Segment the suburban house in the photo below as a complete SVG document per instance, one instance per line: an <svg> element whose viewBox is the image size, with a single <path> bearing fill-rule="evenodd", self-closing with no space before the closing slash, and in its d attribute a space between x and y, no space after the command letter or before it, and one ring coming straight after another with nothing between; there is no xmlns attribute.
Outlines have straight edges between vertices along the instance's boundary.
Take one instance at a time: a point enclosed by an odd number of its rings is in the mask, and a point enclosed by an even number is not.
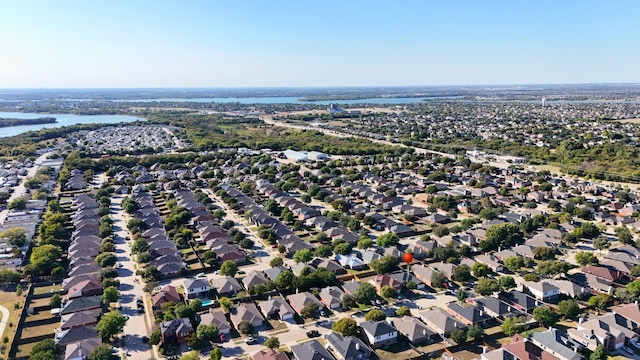
<svg viewBox="0 0 640 360"><path fill-rule="evenodd" d="M82 311L97 309L102 309L102 296L91 296L89 297L84 297L73 299L67 302L62 308L60 312L60 316L64 315Z"/></svg>
<svg viewBox="0 0 640 360"><path fill-rule="evenodd" d="M261 328L265 319L253 303L243 303L232 309L230 314L230 318L236 329L240 323L244 321L251 323L255 329Z"/></svg>
<svg viewBox="0 0 640 360"><path fill-rule="evenodd" d="M294 309L299 315L306 304L310 303L316 303L321 310L324 306L314 295L309 292L300 292L300 293L289 295L287 298L293 309Z"/></svg>
<svg viewBox="0 0 640 360"><path fill-rule="evenodd" d="M413 344L420 344L426 342L430 342L438 336L430 329L420 320L410 316L405 316L399 319L394 319L393 323L399 333L403 335L409 341Z"/></svg>
<svg viewBox="0 0 640 360"><path fill-rule="evenodd" d="M163 287L160 291L152 295L152 303L154 309L160 309L163 304L170 302L175 303L179 303L181 300L180 296L175 287L170 285L166 285L168 286Z"/></svg>
<svg viewBox="0 0 640 360"><path fill-rule="evenodd" d="M269 300L260 302L259 305L265 315L270 318L277 318L283 321L290 320L294 318L295 312L284 298L276 297Z"/></svg>
<svg viewBox="0 0 640 360"><path fill-rule="evenodd" d="M255 360L289 360L289 359L285 353L276 350L270 349L265 349L267 350L262 350L253 355L252 359Z"/></svg>
<svg viewBox="0 0 640 360"><path fill-rule="evenodd" d="M195 278L195 279L188 278L184 280L183 285L187 294L187 298L191 299L207 295L211 291L211 287L209 283L206 279L199 279Z"/></svg>
<svg viewBox="0 0 640 360"><path fill-rule="evenodd" d="M546 301L551 300L555 298L560 295L560 289L551 283L547 281L534 282L532 281L526 281L522 283L522 292L531 294L535 298L539 300Z"/></svg>
<svg viewBox="0 0 640 360"><path fill-rule="evenodd" d="M228 321L223 311L215 311L212 309L210 309L209 312L200 315L200 320L199 324L211 325L214 324L216 325L220 334L230 334L231 326Z"/></svg>
<svg viewBox="0 0 640 360"><path fill-rule="evenodd" d="M442 336L448 337L453 330L460 329L466 329L466 325L456 319L450 315L442 309L438 308L438 309L424 311L419 313L419 316L424 323L430 328L438 334Z"/></svg>
<svg viewBox="0 0 640 360"><path fill-rule="evenodd" d="M321 343L314 339L303 343L291 346L291 351L293 355L293 359L298 360L336 360L335 357L330 354L328 350L323 347Z"/></svg>
<svg viewBox="0 0 640 360"><path fill-rule="evenodd" d="M549 328L549 330L540 332L535 332L529 336L529 340L542 349L550 353L557 358L561 360L580 360L584 357L579 353L584 347L584 346L572 340L567 334L560 330L553 328Z"/></svg>
<svg viewBox="0 0 640 360"><path fill-rule="evenodd" d="M568 331L569 336L577 342L591 350L595 350L598 345L602 345L608 350L612 351L621 348L628 341L638 340L638 334L632 330L621 325L618 322L620 315L613 313L609 313L578 324L576 329L570 328ZM621 322L626 323L626 321Z"/></svg>
<svg viewBox="0 0 640 360"><path fill-rule="evenodd" d="M337 360L367 360L371 358L372 350L358 338L354 336L343 336L334 332L332 332L324 336L327 343L327 349L332 350Z"/></svg>
<svg viewBox="0 0 640 360"><path fill-rule="evenodd" d="M339 288L334 286L330 286L321 289L319 293L320 300L326 308L334 310L335 309L341 309L341 298L345 295L343 291Z"/></svg>
<svg viewBox="0 0 640 360"><path fill-rule="evenodd" d="M215 278L211 282L219 297L229 296L233 296L238 292L243 290L242 286L239 283L236 279L230 276L223 276L225 277Z"/></svg>
<svg viewBox="0 0 640 360"><path fill-rule="evenodd" d="M481 309L475 306L463 306L458 303L453 302L449 304L446 309L450 314L459 320L466 325L478 325L483 326L492 318Z"/></svg>
<svg viewBox="0 0 640 360"><path fill-rule="evenodd" d="M370 344L374 348L380 347L397 343L398 331L390 324L384 320L376 322L372 321L366 321L360 324L360 325Z"/></svg>
<svg viewBox="0 0 640 360"><path fill-rule="evenodd" d="M167 344L186 343L188 339L194 332L194 330L190 321L188 318L181 318L163 322L160 325L160 330L162 342L163 344Z"/></svg>
<svg viewBox="0 0 640 360"><path fill-rule="evenodd" d="M486 314L495 318L504 319L508 317L518 317L526 314L513 306L499 299L492 297L485 297L475 298L473 301L479 308L484 310Z"/></svg>

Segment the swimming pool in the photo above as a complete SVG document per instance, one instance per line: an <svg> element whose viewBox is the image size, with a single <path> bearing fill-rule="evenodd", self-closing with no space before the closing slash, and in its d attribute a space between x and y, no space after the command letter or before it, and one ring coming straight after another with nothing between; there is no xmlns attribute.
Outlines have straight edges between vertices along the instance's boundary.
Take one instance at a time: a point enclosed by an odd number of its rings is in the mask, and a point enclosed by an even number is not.
<svg viewBox="0 0 640 360"><path fill-rule="evenodd" d="M213 304L213 300L206 299L208 300L202 300L201 302L203 307L204 306L209 306Z"/></svg>

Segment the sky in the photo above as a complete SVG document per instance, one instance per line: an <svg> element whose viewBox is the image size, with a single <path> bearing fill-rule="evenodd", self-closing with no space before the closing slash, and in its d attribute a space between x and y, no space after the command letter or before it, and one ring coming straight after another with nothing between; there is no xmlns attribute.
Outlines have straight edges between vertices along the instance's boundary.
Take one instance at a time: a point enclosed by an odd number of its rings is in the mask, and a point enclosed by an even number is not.
<svg viewBox="0 0 640 360"><path fill-rule="evenodd" d="M640 27L638 23L640 1L541 0L465 1L289 0L187 0L183 1L145 0L72 1L68 0L0 0L0 88L138 88L161 87L299 87L527 84L614 83L640 83Z"/></svg>

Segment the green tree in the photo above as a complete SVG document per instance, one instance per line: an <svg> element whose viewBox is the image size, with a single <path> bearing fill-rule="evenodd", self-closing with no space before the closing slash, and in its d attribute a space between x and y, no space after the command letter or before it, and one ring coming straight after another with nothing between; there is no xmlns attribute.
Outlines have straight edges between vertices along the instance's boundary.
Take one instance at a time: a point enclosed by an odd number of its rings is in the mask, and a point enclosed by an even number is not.
<svg viewBox="0 0 640 360"><path fill-rule="evenodd" d="M161 335L160 331L156 330L157 331L152 332L149 337L149 344L153 345L157 345L160 344L161 340Z"/></svg>
<svg viewBox="0 0 640 360"><path fill-rule="evenodd" d="M383 274L391 272L397 268L398 263L398 259L391 255L385 255L384 257L380 258L373 259L369 265L371 269L372 269L378 274Z"/></svg>
<svg viewBox="0 0 640 360"><path fill-rule="evenodd" d="M501 290L506 291L508 290L516 287L516 283L513 277L509 276L502 276L497 279L497 281L499 286Z"/></svg>
<svg viewBox="0 0 640 360"><path fill-rule="evenodd" d="M30 258L31 265L36 272L41 273L48 273L51 271L62 254L62 249L58 246L53 245L49 244L45 244L34 248L31 253Z"/></svg>
<svg viewBox="0 0 640 360"><path fill-rule="evenodd" d="M139 254L145 252L149 249L149 243L143 238L138 238L132 243L131 248L131 252L137 254Z"/></svg>
<svg viewBox="0 0 640 360"><path fill-rule="evenodd" d="M108 340L114 335L118 333L122 332L127 320L120 312L116 311L112 311L102 315L96 326L96 329L99 335L104 339Z"/></svg>
<svg viewBox="0 0 640 360"><path fill-rule="evenodd" d="M215 346L211 352L210 355L209 360L221 360L222 358L222 352L220 348L221 347Z"/></svg>
<svg viewBox="0 0 640 360"><path fill-rule="evenodd" d="M544 307L538 307L533 310L533 317L541 326L548 327L553 326L557 323L558 319L557 315L551 308L542 306Z"/></svg>
<svg viewBox="0 0 640 360"><path fill-rule="evenodd" d="M279 257L275 257L271 259L269 263L270 267L279 267L283 265L283 259Z"/></svg>
<svg viewBox="0 0 640 360"><path fill-rule="evenodd" d="M555 253L553 249L545 247L538 247L534 249L534 257L537 259L542 260L546 260L553 259Z"/></svg>
<svg viewBox="0 0 640 360"><path fill-rule="evenodd" d="M376 299L376 288L371 284L367 282L362 282L358 288L355 292L354 296L357 302L361 304L370 304L372 300Z"/></svg>
<svg viewBox="0 0 640 360"><path fill-rule="evenodd" d="M453 280L459 282L465 282L469 280L471 276L471 270L469 266L465 264L461 264L461 265L456 266L453 272Z"/></svg>
<svg viewBox="0 0 640 360"><path fill-rule="evenodd" d="M99 345L91 352L87 358L89 360L113 360L113 348L111 345L102 343L104 344Z"/></svg>
<svg viewBox="0 0 640 360"><path fill-rule="evenodd" d="M264 346L265 346L270 349L276 349L280 347L280 342L278 337L273 336L264 341Z"/></svg>
<svg viewBox="0 0 640 360"><path fill-rule="evenodd" d="M486 252L492 250L496 250L500 247L505 248L509 248L522 240L522 233L518 225L506 222L508 223L497 224L490 226L486 231L486 238L478 244L479 251Z"/></svg>
<svg viewBox="0 0 640 360"><path fill-rule="evenodd" d="M593 241L593 245L596 249L601 250L611 247L609 242L606 238L602 237L598 237Z"/></svg>
<svg viewBox="0 0 640 360"><path fill-rule="evenodd" d="M431 278L431 286L437 288L442 288L446 278L441 272L437 271L433 271Z"/></svg>
<svg viewBox="0 0 640 360"><path fill-rule="evenodd" d="M524 261L522 257L520 256L510 256L505 259L505 267L509 270L513 272L516 272L520 270L524 265Z"/></svg>
<svg viewBox="0 0 640 360"><path fill-rule="evenodd" d="M219 300L220 305L223 310L225 313L229 313L231 310L233 306L233 303L229 298L225 297L221 297Z"/></svg>
<svg viewBox="0 0 640 360"><path fill-rule="evenodd" d="M116 264L117 260L117 257L112 253L102 253L95 258L96 263L97 263L102 267L112 267Z"/></svg>
<svg viewBox="0 0 640 360"><path fill-rule="evenodd" d="M254 333L254 328L252 324L250 322L246 321L243 321L238 324L238 329L242 334L249 335Z"/></svg>
<svg viewBox="0 0 640 360"><path fill-rule="evenodd" d="M333 250L335 254L348 255L351 253L352 249L352 245L348 243L344 242L346 243L341 243L336 245Z"/></svg>
<svg viewBox="0 0 640 360"><path fill-rule="evenodd" d="M393 232L388 232L378 237L377 241L376 242L378 246L383 247L389 247L396 246L399 242L399 238L397 234Z"/></svg>
<svg viewBox="0 0 640 360"><path fill-rule="evenodd" d="M512 336L522 331L523 329L520 319L519 319L515 317L507 317L504 321L501 327L502 331L508 336Z"/></svg>
<svg viewBox="0 0 640 360"><path fill-rule="evenodd" d="M475 340L477 340L483 337L484 335L484 329L481 327L477 325L473 325L468 328L467 332L467 336Z"/></svg>
<svg viewBox="0 0 640 360"><path fill-rule="evenodd" d="M182 355L179 359L180 360L198 360L200 359L200 355L198 351L194 350L191 351L186 353Z"/></svg>
<svg viewBox="0 0 640 360"><path fill-rule="evenodd" d="M308 302L308 303L304 305L300 312L300 315L306 318L315 318L317 315L319 310L319 306L317 303L313 302Z"/></svg>
<svg viewBox="0 0 640 360"><path fill-rule="evenodd" d="M327 245L321 245L314 250L314 256L322 258L326 258L330 257L333 253L331 246Z"/></svg>
<svg viewBox="0 0 640 360"><path fill-rule="evenodd" d="M62 297L57 293L53 295L52 296L49 303L52 308L56 308L60 307L62 302Z"/></svg>
<svg viewBox="0 0 640 360"><path fill-rule="evenodd" d="M357 248L362 249L367 249L373 247L373 240L367 237L361 237L358 242L357 244Z"/></svg>
<svg viewBox="0 0 640 360"><path fill-rule="evenodd" d="M218 335L219 330L216 324L207 325L203 323L199 324L196 330L196 338L202 341L211 341L215 339Z"/></svg>
<svg viewBox="0 0 640 360"><path fill-rule="evenodd" d="M479 262L475 262L472 268L473 275L477 278L483 278L485 277L492 272L488 265Z"/></svg>
<svg viewBox="0 0 640 360"><path fill-rule="evenodd" d="M558 311L564 316L569 319L575 319L580 313L580 309L578 305L575 301L571 300L563 300L558 303Z"/></svg>
<svg viewBox="0 0 640 360"><path fill-rule="evenodd" d="M115 286L109 286L103 290L103 296L102 294L103 302L107 303L114 302L116 302L120 298L120 294Z"/></svg>
<svg viewBox="0 0 640 360"><path fill-rule="evenodd" d="M614 233L615 231L617 238L618 236L618 241L624 244L633 245L634 241L633 236L627 227L622 226L614 228Z"/></svg>
<svg viewBox="0 0 640 360"><path fill-rule="evenodd" d="M485 296L490 295L500 290L500 287L497 281L493 279L487 278L481 278L478 282L475 291L481 295Z"/></svg>
<svg viewBox="0 0 640 360"><path fill-rule="evenodd" d="M599 262L596 256L591 252L584 251L580 251L575 254L575 258L577 263L583 266L593 264L598 264Z"/></svg>
<svg viewBox="0 0 640 360"><path fill-rule="evenodd" d="M349 317L344 317L333 323L332 328L333 331L342 335L343 336L356 336L358 332L358 326L355 320L354 320Z"/></svg>
<svg viewBox="0 0 640 360"><path fill-rule="evenodd" d="M343 310L348 310L353 308L358 307L358 303L357 303L355 298L349 294L345 294L340 301L340 306L341 306Z"/></svg>
<svg viewBox="0 0 640 360"><path fill-rule="evenodd" d="M592 360L606 360L608 359L608 355L603 345L598 345L596 349L591 354L589 359Z"/></svg>
<svg viewBox="0 0 640 360"><path fill-rule="evenodd" d="M451 332L450 338L457 344L462 344L466 342L467 340L467 334L466 330L462 329L456 329Z"/></svg>
<svg viewBox="0 0 640 360"><path fill-rule="evenodd" d="M283 271L276 277L275 282L276 286L280 289L285 289L291 286L292 286L295 277L294 276L292 272L288 271Z"/></svg>
<svg viewBox="0 0 640 360"><path fill-rule="evenodd" d="M384 320L386 319L386 315L384 311L375 308L371 310L365 315L365 319L368 321L379 321Z"/></svg>
<svg viewBox="0 0 640 360"><path fill-rule="evenodd" d="M381 287L380 292L381 296L387 299L394 298L396 298L398 295L398 291L394 288L388 285L386 285Z"/></svg>
<svg viewBox="0 0 640 360"><path fill-rule="evenodd" d="M409 316L411 315L410 308L407 306L400 306L396 311L396 315L400 317L405 316Z"/></svg>
<svg viewBox="0 0 640 360"><path fill-rule="evenodd" d="M309 249L302 249L297 251L296 251L293 256L293 260L297 263L308 263L313 257L313 252Z"/></svg>
<svg viewBox="0 0 640 360"><path fill-rule="evenodd" d="M230 276L234 277L237 272L237 264L230 260L228 260L223 262L223 263L220 267L220 274L226 276Z"/></svg>
<svg viewBox="0 0 640 360"><path fill-rule="evenodd" d="M26 241L26 232L24 228L20 227L14 227L4 231L0 233L0 239L5 239L11 244L18 247L22 247Z"/></svg>

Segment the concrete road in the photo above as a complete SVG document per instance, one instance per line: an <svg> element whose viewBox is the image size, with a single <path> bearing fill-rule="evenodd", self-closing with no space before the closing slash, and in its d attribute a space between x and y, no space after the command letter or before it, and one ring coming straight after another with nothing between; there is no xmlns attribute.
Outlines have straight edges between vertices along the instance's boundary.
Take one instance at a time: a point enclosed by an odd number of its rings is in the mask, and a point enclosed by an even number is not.
<svg viewBox="0 0 640 360"><path fill-rule="evenodd" d="M150 309L145 308L145 312L141 314L138 313L136 299L144 299L143 283L134 281L137 277L135 274L135 263L131 258L130 248L127 242L129 236L126 226L126 220L124 212L121 207L122 196L112 196L111 212L111 216L113 220L114 238L116 245L116 252L118 263L122 266L118 270L119 279L121 284L120 287L122 308L121 312L125 315L130 316L124 328L124 334L125 344L122 350L130 355L127 359L136 360L146 360L157 356L152 355L149 345L142 342L142 336L149 336L148 324L153 324L149 315Z"/></svg>

